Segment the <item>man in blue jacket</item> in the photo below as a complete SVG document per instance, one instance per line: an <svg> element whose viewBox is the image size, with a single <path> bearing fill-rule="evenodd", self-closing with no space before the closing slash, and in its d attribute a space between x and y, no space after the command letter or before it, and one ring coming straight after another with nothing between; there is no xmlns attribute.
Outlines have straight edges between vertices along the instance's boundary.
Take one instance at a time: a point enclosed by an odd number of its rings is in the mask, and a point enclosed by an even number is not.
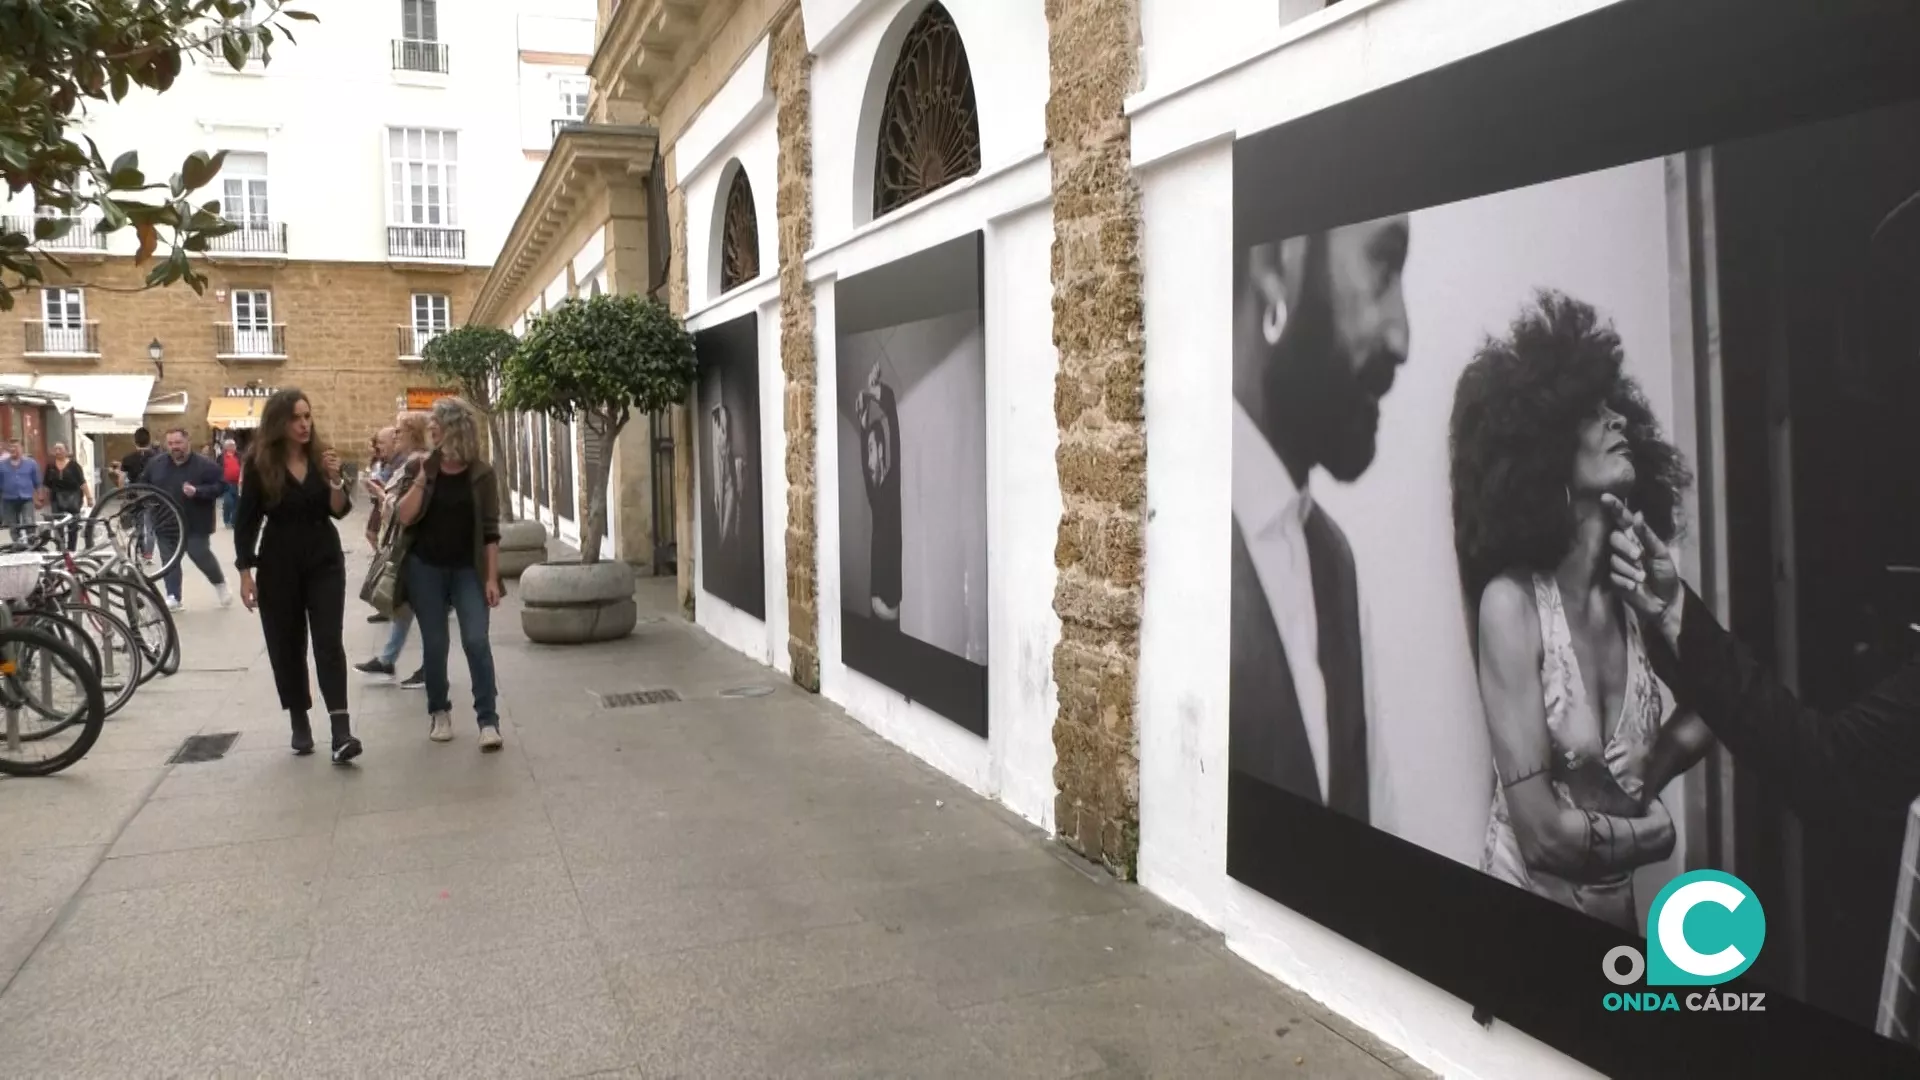
<svg viewBox="0 0 1920 1080"><path fill-rule="evenodd" d="M214 586L222 607L232 604L232 596L219 563L211 551L210 539L214 529L214 508L226 487L221 467L210 459L191 453L188 435L183 429L173 429L166 434L166 455L153 457L144 467L139 481L163 490L180 508L186 554ZM182 571L178 562L164 575L164 589L170 609L181 609ZM160 536L160 542L164 548L176 538Z"/></svg>
<svg viewBox="0 0 1920 1080"><path fill-rule="evenodd" d="M40 469L36 461L25 454L22 444L17 438L6 445L4 457L0 457L0 525L11 526L16 537L21 535L23 527L32 526L36 520L34 499L42 481Z"/></svg>

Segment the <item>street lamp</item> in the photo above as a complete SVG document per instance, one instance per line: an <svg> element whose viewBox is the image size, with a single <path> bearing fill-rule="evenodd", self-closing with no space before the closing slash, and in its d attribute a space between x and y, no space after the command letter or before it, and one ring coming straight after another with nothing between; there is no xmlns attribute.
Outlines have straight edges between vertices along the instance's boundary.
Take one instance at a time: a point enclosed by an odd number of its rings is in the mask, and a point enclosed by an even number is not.
<svg viewBox="0 0 1920 1080"><path fill-rule="evenodd" d="M159 339L155 338L150 343L147 349L148 354L156 369L157 379L164 380L164 348Z"/></svg>

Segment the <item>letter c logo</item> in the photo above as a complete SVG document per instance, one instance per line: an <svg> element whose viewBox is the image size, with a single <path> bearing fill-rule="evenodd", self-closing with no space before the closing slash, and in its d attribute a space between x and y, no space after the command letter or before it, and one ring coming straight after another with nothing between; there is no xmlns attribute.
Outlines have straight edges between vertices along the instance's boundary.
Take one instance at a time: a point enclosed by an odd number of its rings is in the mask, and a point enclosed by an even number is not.
<svg viewBox="0 0 1920 1080"><path fill-rule="evenodd" d="M1680 875L1667 884L1657 896L1651 908L1647 976L1648 985L1715 985L1726 982L1747 969L1758 956L1765 936L1765 919L1758 897L1739 879L1719 871L1703 870Z"/></svg>
<svg viewBox="0 0 1920 1080"><path fill-rule="evenodd" d="M1699 880L1683 885L1668 897L1660 912L1657 928L1661 947L1669 961L1688 974L1708 978L1724 976L1745 962L1746 958L1737 947L1731 944L1710 955L1697 952L1687 941L1684 925L1687 914L1698 904L1711 903L1736 912L1747 896L1739 890L1721 881Z"/></svg>

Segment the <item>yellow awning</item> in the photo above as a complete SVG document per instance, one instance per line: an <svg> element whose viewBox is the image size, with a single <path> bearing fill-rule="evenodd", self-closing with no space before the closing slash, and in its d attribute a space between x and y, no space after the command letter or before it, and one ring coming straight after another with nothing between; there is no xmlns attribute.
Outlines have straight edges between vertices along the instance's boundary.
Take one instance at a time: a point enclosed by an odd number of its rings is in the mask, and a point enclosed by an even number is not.
<svg viewBox="0 0 1920 1080"><path fill-rule="evenodd" d="M264 399L254 398L222 398L211 399L209 403L208 422L210 427L217 430L228 430L253 429L258 427L260 409L265 403Z"/></svg>

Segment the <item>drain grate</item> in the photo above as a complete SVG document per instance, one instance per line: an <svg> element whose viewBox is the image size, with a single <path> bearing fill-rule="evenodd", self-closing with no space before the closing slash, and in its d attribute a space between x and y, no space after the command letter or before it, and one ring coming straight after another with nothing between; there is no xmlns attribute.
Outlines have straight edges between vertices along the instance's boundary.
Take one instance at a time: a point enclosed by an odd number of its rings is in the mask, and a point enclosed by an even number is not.
<svg viewBox="0 0 1920 1080"><path fill-rule="evenodd" d="M209 735L196 735L188 737L168 760L168 764L179 764L202 763L222 759L237 739L239 733L221 733Z"/></svg>
<svg viewBox="0 0 1920 1080"><path fill-rule="evenodd" d="M614 693L602 693L598 696L601 709L624 709L679 701L683 700L677 692L669 689L656 689L618 692Z"/></svg>
<svg viewBox="0 0 1920 1080"><path fill-rule="evenodd" d="M766 686L742 686L722 690L719 696L729 698L756 698L768 696L774 693L774 688Z"/></svg>

